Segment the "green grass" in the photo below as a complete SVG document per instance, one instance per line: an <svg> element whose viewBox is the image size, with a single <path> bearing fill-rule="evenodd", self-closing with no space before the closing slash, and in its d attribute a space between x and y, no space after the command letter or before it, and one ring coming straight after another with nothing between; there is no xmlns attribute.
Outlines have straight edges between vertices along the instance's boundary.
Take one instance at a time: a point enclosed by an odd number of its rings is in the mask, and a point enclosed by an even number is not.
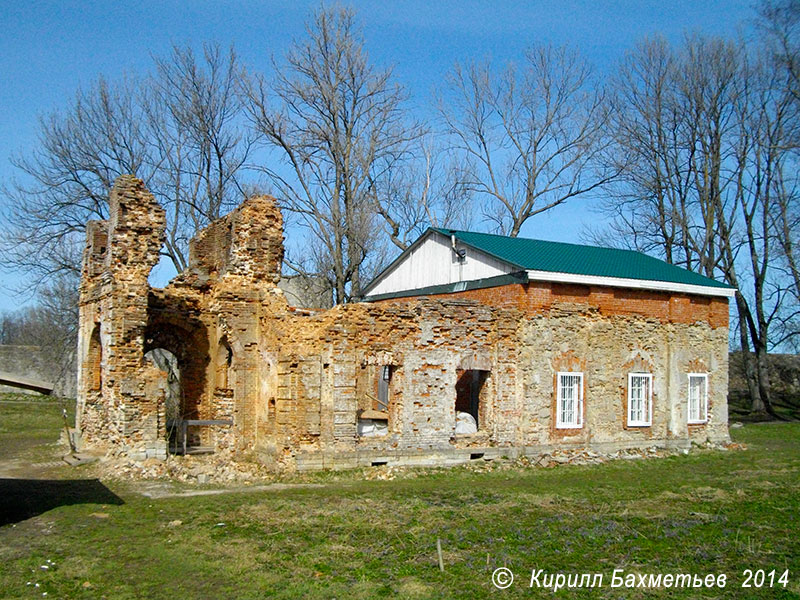
<svg viewBox="0 0 800 600"><path fill-rule="evenodd" d="M406 598L659 597L682 598L800 598L800 424L750 425L732 432L735 440L748 444L747 451L695 451L688 456L547 469L510 467L478 472L465 468L420 472L391 481L360 481L349 475L322 487L154 500L139 495L132 484L90 481L29 485L28 497L37 497L37 490L52 500L40 506L38 516L0 527L0 598L73 598ZM642 590L610 588L612 570L645 573L726 573L729 581L725 589ZM603 589L547 591L527 588L532 568L571 573L599 572L605 575ZM789 587L742 590L742 573L744 569L790 570ZM518 577L512 588L501 592L491 587L492 570L505 565ZM445 572L438 571L435 539L441 538ZM64 477L74 478L87 470L64 470ZM23 495L26 490L6 489L6 495ZM0 417L4 422L8 407L0 404Z"/></svg>
<svg viewBox="0 0 800 600"><path fill-rule="evenodd" d="M30 459L33 463L38 459L52 458L54 450L51 445L56 441L64 427L62 408L67 408L70 427L74 424L75 401L63 400L37 394L3 393L0 396L0 460L17 459Z"/></svg>

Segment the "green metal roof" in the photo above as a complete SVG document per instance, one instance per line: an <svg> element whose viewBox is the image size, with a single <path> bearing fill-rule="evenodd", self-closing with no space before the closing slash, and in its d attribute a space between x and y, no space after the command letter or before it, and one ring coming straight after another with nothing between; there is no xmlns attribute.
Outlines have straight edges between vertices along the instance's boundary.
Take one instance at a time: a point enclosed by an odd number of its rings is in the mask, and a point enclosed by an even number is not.
<svg viewBox="0 0 800 600"><path fill-rule="evenodd" d="M446 236L454 235L458 241L525 270L576 274L580 275L669 282L673 283L729 289L734 289L723 283L636 251L564 243L437 228L432 229Z"/></svg>

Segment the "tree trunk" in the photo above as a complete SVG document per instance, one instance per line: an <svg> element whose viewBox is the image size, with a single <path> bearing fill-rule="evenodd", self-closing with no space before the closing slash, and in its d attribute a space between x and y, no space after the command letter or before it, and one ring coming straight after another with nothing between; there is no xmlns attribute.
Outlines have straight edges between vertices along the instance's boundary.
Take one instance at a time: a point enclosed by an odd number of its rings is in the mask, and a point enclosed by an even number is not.
<svg viewBox="0 0 800 600"><path fill-rule="evenodd" d="M760 345L756 350L756 365L762 408L763 412L777 418L781 418L775 412L771 402L770 386L768 366L768 355L766 347Z"/></svg>
<svg viewBox="0 0 800 600"><path fill-rule="evenodd" d="M750 409L751 413L765 413L765 406L762 399L756 371L755 356L750 350L749 331L746 317L747 305L739 292L736 296L741 345L742 362L750 399Z"/></svg>

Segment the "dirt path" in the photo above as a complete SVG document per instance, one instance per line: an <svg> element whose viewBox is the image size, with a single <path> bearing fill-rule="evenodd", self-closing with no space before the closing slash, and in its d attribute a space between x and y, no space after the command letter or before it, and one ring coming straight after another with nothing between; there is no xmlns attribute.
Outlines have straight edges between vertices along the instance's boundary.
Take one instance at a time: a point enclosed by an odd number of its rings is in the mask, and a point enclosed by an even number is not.
<svg viewBox="0 0 800 600"><path fill-rule="evenodd" d="M0 460L0 478L48 479L52 479L54 474L53 471L68 467L67 463L55 457L51 460L44 462L33 463L24 458L9 458Z"/></svg>
<svg viewBox="0 0 800 600"><path fill-rule="evenodd" d="M177 489L173 483L168 481L137 481L131 483L133 489L143 496L155 499L166 498L217 495L231 493L280 491L290 489L305 489L325 487L325 484L299 483L295 484L277 483L258 485L234 485L212 489Z"/></svg>

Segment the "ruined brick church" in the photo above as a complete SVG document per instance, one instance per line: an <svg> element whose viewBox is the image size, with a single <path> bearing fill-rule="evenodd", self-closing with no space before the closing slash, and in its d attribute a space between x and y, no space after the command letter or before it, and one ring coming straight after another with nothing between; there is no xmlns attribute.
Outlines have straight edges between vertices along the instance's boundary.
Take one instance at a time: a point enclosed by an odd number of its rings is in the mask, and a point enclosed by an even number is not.
<svg viewBox="0 0 800 600"><path fill-rule="evenodd" d="M733 289L638 253L431 229L368 286L364 301L318 311L291 307L279 285L283 252L282 215L271 197L252 198L199 233L190 243L189 267L161 289L147 283L164 241L165 213L139 179L125 175L116 182L109 199L109 219L88 223L80 292L78 427L83 448L142 458L165 458L168 452L231 451L282 469L333 469L375 465L455 464L480 457L538 455L559 448L687 447L694 441L727 441L728 300ZM156 349L173 355L179 374L178 396L170 405L167 375L150 357Z"/></svg>

